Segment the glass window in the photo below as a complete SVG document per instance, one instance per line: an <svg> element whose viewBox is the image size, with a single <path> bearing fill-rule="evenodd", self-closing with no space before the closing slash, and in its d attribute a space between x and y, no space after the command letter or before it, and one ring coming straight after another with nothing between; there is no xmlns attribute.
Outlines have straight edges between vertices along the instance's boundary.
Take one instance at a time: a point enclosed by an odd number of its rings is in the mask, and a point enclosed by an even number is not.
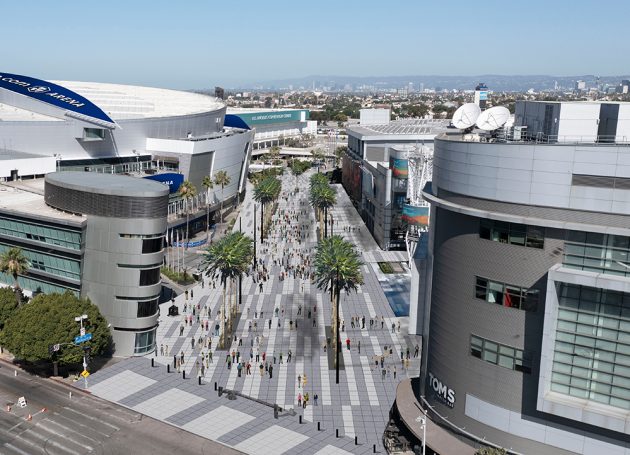
<svg viewBox="0 0 630 455"><path fill-rule="evenodd" d="M134 354L142 354L150 352L154 349L155 345L155 338L156 328L149 331L136 333L135 340L135 345Z"/></svg>
<svg viewBox="0 0 630 455"><path fill-rule="evenodd" d="M531 364L530 357L524 355L523 351L516 348L497 343L471 334L471 340L470 351L472 356L492 364L498 365L505 368L530 373L531 371ZM527 360L522 360L525 356Z"/></svg>
<svg viewBox="0 0 630 455"><path fill-rule="evenodd" d="M596 272L600 272L620 276L630 276L630 267L627 267L630 254L630 238L625 236L618 236L606 234L568 231L566 237L563 262L567 267Z"/></svg>
<svg viewBox="0 0 630 455"><path fill-rule="evenodd" d="M155 253L161 251L163 247L163 236L158 238L150 239L144 239L142 245L142 253L144 254Z"/></svg>
<svg viewBox="0 0 630 455"><path fill-rule="evenodd" d="M155 315L158 311L159 306L158 303L158 299L155 299L147 301L138 301L137 318L147 317Z"/></svg>
<svg viewBox="0 0 630 455"><path fill-rule="evenodd" d="M140 270L140 275L139 286L146 286L158 284L160 281L160 268L156 268L154 269Z"/></svg>

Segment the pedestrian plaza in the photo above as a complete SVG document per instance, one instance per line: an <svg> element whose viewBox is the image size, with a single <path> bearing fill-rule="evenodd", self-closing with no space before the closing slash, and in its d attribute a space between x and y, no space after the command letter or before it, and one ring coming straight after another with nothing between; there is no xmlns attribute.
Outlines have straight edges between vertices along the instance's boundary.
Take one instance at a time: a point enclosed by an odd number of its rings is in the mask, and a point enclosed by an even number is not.
<svg viewBox="0 0 630 455"><path fill-rule="evenodd" d="M362 255L364 283L355 293L341 295L340 317L343 321L340 381L336 385L333 364L334 349L327 345L331 321L330 294L318 289L308 278L301 279L298 266L306 266L305 259L316 249L318 224L308 202L309 173L299 177L282 175L283 188L268 239L261 245L257 232L257 258L265 264L242 281L243 294L237 328L229 350L219 350L215 333L223 292L220 282L209 277L174 299L180 316L168 316L169 302L162 304L156 352L144 357L126 359L90 375L88 388L95 395L202 436L218 441L246 453L257 454L301 453L310 454L373 453L373 444L383 454L382 437L399 381L418 374L420 360L415 351L421 340L407 334L407 318L395 316L384 290L391 294L404 287L399 283L409 279L399 275L384 275L377 262L405 262L406 252L381 252L341 186L333 185L337 192L337 204L332 210L332 231L355 243ZM250 186L233 229L254 235L254 203ZM231 397L215 391L215 385L238 393ZM235 365L240 362L251 363L250 374ZM396 306L409 297L395 294ZM282 409L274 419L274 403ZM260 212L258 208L256 224L260 228ZM307 405L302 407L307 393L309 398Z"/></svg>

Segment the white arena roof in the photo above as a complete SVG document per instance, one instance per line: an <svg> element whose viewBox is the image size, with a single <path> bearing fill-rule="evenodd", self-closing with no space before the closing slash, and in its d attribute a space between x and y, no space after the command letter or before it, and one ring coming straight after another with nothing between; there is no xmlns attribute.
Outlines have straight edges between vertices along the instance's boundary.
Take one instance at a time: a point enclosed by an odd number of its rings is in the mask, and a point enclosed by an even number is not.
<svg viewBox="0 0 630 455"><path fill-rule="evenodd" d="M67 81L51 81L83 96L98 106L114 120L137 119L181 116L216 111L226 106L219 100L210 96L188 92L157 88L116 84L89 82ZM46 121L55 120L53 118L10 106L0 103L0 120L9 121Z"/></svg>

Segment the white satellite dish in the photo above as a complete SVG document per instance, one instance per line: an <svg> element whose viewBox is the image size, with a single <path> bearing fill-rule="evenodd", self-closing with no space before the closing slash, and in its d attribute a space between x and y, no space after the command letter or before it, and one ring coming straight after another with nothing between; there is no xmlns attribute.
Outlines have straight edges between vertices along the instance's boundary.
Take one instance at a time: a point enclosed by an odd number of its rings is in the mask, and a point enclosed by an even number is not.
<svg viewBox="0 0 630 455"><path fill-rule="evenodd" d="M455 127L459 129L466 129L474 126L477 119L481 113L481 109L477 104L473 103L466 103L459 107L455 112L452 119L452 122Z"/></svg>
<svg viewBox="0 0 630 455"><path fill-rule="evenodd" d="M479 129L486 131L492 131L497 129L503 126L509 119L511 114L507 108L501 106L497 106L482 112L476 121L476 124Z"/></svg>

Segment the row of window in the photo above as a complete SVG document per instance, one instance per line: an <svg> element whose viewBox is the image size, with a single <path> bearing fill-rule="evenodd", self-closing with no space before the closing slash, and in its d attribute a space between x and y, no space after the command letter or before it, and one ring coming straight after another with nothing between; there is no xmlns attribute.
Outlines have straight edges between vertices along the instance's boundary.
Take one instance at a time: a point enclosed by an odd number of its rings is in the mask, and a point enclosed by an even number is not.
<svg viewBox="0 0 630 455"><path fill-rule="evenodd" d="M152 300L146 301L138 301L137 316L139 318L147 317L155 315L158 311L159 303L157 298Z"/></svg>
<svg viewBox="0 0 630 455"><path fill-rule="evenodd" d="M552 390L572 396L595 401L625 409L630 409L630 294L604 289L561 283L558 292L559 311L555 339L551 384Z"/></svg>
<svg viewBox="0 0 630 455"><path fill-rule="evenodd" d="M622 276L630 276L630 237L578 231L568 231L566 237L563 264L568 267L577 269Z"/></svg>
<svg viewBox="0 0 630 455"><path fill-rule="evenodd" d="M155 348L156 328L146 332L142 332L136 333L135 337L135 341L134 354L143 354L151 351Z"/></svg>
<svg viewBox="0 0 630 455"><path fill-rule="evenodd" d="M530 289L514 285L494 281L481 277L476 277L475 292L475 297L484 301L508 307L520 309L528 311L536 311L539 298L539 291L535 289Z"/></svg>
<svg viewBox="0 0 630 455"><path fill-rule="evenodd" d="M80 250L81 246L81 232L67 230L40 225L31 222L19 221L0 216L0 234L2 234L14 237L38 241L71 249Z"/></svg>
<svg viewBox="0 0 630 455"><path fill-rule="evenodd" d="M471 355L492 364L513 370L529 374L531 373L531 357L526 351L479 337L475 335L471 335L470 342L470 351Z"/></svg>
<svg viewBox="0 0 630 455"><path fill-rule="evenodd" d="M540 249L544 249L544 232L543 228L536 226L530 226L522 224L512 223L488 219L481 219L480 224L479 237L485 239L500 242Z"/></svg>

